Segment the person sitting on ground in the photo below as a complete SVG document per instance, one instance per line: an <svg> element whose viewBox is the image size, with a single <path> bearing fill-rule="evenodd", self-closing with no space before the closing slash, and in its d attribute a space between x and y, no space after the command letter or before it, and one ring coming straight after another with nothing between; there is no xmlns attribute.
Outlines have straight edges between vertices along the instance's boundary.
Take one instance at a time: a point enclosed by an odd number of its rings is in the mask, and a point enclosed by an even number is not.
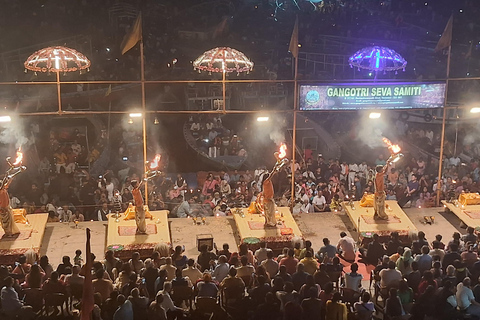
<svg viewBox="0 0 480 320"><path fill-rule="evenodd" d="M302 300L301 305L301 306L303 310L304 320L316 320L322 312L322 303L320 299L318 299L318 292L316 288L311 286L308 290L306 298Z"/></svg>
<svg viewBox="0 0 480 320"><path fill-rule="evenodd" d="M66 294L66 288L64 284L60 281L59 280L59 276L58 272L55 271L51 273L50 278L45 281L42 286L42 290L44 294L48 294L59 293Z"/></svg>
<svg viewBox="0 0 480 320"><path fill-rule="evenodd" d="M419 240L413 241L411 250L413 254L420 254L421 252L421 248L426 245L426 246L430 248L428 242L425 237L425 233L423 231L419 231L417 235Z"/></svg>
<svg viewBox="0 0 480 320"><path fill-rule="evenodd" d="M22 285L23 288L40 288L43 282L43 277L44 279L45 274L41 269L39 265L35 264L31 267L31 268L29 273L25 276L25 281Z"/></svg>
<svg viewBox="0 0 480 320"><path fill-rule="evenodd" d="M295 252L294 249L289 249L287 255L288 253L287 257L281 259L280 263L279 261L279 266L285 266L286 268L287 273L288 273L291 275L296 272L296 267L298 263L297 257L296 259L294 256Z"/></svg>
<svg viewBox="0 0 480 320"><path fill-rule="evenodd" d="M310 273L308 274L313 275L318 269L318 265L319 265L317 261L313 256L313 255L312 251L307 251L304 258L302 259L301 259L300 263L304 265L305 272Z"/></svg>
<svg viewBox="0 0 480 320"><path fill-rule="evenodd" d="M161 270L166 270L167 272L167 280L170 281L174 279L176 272L177 268L172 264L172 259L171 257L167 257L165 260L166 264L161 266L160 269Z"/></svg>
<svg viewBox="0 0 480 320"><path fill-rule="evenodd" d="M148 320L167 320L166 312L164 308L162 306L164 299L163 295L156 295L154 300L150 305L148 308Z"/></svg>
<svg viewBox="0 0 480 320"><path fill-rule="evenodd" d="M299 291L302 286L306 283L308 275L309 275L305 270L304 265L301 263L300 262L297 266L296 272L292 274L292 282L296 291Z"/></svg>
<svg viewBox="0 0 480 320"><path fill-rule="evenodd" d="M267 259L262 262L261 264L265 269L268 274L269 274L270 278L272 278L277 274L279 267L279 266L278 262L273 259L273 250L272 252L271 250L267 252Z"/></svg>
<svg viewBox="0 0 480 320"><path fill-rule="evenodd" d="M403 315L405 314L400 299L397 294L397 289L395 288L390 288L389 292L388 297L386 300L384 312L385 316L388 316L388 319L398 319Z"/></svg>
<svg viewBox="0 0 480 320"><path fill-rule="evenodd" d="M202 278L203 276L202 272L195 266L195 260L193 259L188 259L187 264L187 268L186 268L182 270L182 274L184 277L188 277L192 283L193 284L195 284L198 280Z"/></svg>
<svg viewBox="0 0 480 320"><path fill-rule="evenodd" d="M228 274L230 266L227 262L227 258L225 255L221 255L218 259L218 263L215 267L213 272L212 275L216 282L221 283L223 280Z"/></svg>
<svg viewBox="0 0 480 320"><path fill-rule="evenodd" d="M277 291L276 294L277 299L281 301L280 310L284 312L285 304L291 301L296 302L298 303L298 299L299 297L298 293L294 289L294 284L290 282L285 282L283 291Z"/></svg>
<svg viewBox="0 0 480 320"><path fill-rule="evenodd" d="M24 306L20 300L16 291L13 287L15 280L9 276L4 279L4 286L1 290L0 297L2 308L3 313L10 319L14 319L18 317L18 319L34 319L35 314L30 306Z"/></svg>
<svg viewBox="0 0 480 320"><path fill-rule="evenodd" d="M357 297L360 297L360 293L363 291L362 284L363 276L357 272L359 267L357 263L353 263L350 267L351 268L351 272L345 274L345 288L347 288L353 290L358 293Z"/></svg>
<svg viewBox="0 0 480 320"><path fill-rule="evenodd" d="M96 292L100 293L102 300L102 302L106 300L114 289L112 281L107 279L104 279L104 275L105 271L102 269L100 269L96 271L95 276L97 278L92 281L93 288L93 292L96 293Z"/></svg>
<svg viewBox="0 0 480 320"><path fill-rule="evenodd" d="M211 274L208 272L204 272L203 275L202 280L197 283L197 288L198 290L197 297L209 297L216 298L218 293L218 289L217 285L213 282Z"/></svg>
<svg viewBox="0 0 480 320"><path fill-rule="evenodd" d="M237 270L234 266L230 266L229 273L227 277L223 279L223 280L220 284L220 288L221 290L233 287L235 287L239 288L239 292L243 287L243 289L245 288L245 284L243 280L237 276Z"/></svg>
<svg viewBox="0 0 480 320"><path fill-rule="evenodd" d="M371 297L369 293L366 291L362 293L360 302L355 302L354 307L355 314L357 320L371 320L373 314L375 310L375 306L373 302L370 301Z"/></svg>
<svg viewBox="0 0 480 320"><path fill-rule="evenodd" d="M144 320L147 318L148 312L149 300L147 297L143 296L140 295L140 290L137 288L133 288L130 295L128 299L132 304L133 316L133 320Z"/></svg>
<svg viewBox="0 0 480 320"><path fill-rule="evenodd" d="M401 272L395 269L395 263L391 260L388 264L388 269L385 269L381 270L379 274L380 278L380 285L382 289L386 289L394 285L398 285L399 281L403 278Z"/></svg>
<svg viewBox="0 0 480 320"><path fill-rule="evenodd" d="M363 249L358 250L360 251L362 256L360 257L368 264L370 264L376 266L381 258L385 255L386 252L383 246L380 242L379 239L379 235L374 233L373 236L373 240L372 242L368 244L368 246L367 250Z"/></svg>
<svg viewBox="0 0 480 320"><path fill-rule="evenodd" d="M480 303L477 302L470 287L471 282L469 277L467 277L457 285L456 300L457 300L458 308L463 311L476 317L480 317Z"/></svg>
<svg viewBox="0 0 480 320"><path fill-rule="evenodd" d="M68 256L63 256L62 259L62 263L58 265L57 270L56 270L59 275L63 275L67 273L65 273L65 268L69 267L72 268L73 266L71 262L70 261L70 257Z"/></svg>
<svg viewBox="0 0 480 320"><path fill-rule="evenodd" d="M124 320L128 319L129 320L133 320L133 316L134 316L133 312L133 308L131 302L132 301L127 300L125 296L121 294L117 296L117 299L118 307L113 316L113 320Z"/></svg>
<svg viewBox="0 0 480 320"><path fill-rule="evenodd" d="M347 308L345 304L341 302L341 295L339 292L335 292L331 300L327 301L326 306L326 319L347 320Z"/></svg>
<svg viewBox="0 0 480 320"><path fill-rule="evenodd" d="M260 264L265 260L267 259L267 253L272 250L268 248L266 242L263 241L259 243L260 248L256 250L254 254L256 259L257 263Z"/></svg>
<svg viewBox="0 0 480 320"><path fill-rule="evenodd" d="M330 244L330 240L327 238L323 238L323 242L324 246L322 246L316 254L315 256L320 262L321 263L326 263L331 262L334 257L335 257L337 252L337 248L334 246Z"/></svg>
<svg viewBox="0 0 480 320"><path fill-rule="evenodd" d="M340 257L344 259L345 261L350 262L354 262L356 257L355 242L352 238L347 236L348 235L344 232L340 232L340 238L337 245L337 251Z"/></svg>

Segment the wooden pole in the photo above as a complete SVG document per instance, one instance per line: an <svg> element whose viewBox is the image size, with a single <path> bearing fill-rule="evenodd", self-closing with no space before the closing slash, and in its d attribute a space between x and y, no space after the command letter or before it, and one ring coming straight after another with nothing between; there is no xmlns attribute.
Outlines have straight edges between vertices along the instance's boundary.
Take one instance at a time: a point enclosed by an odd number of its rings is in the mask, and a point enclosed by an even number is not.
<svg viewBox="0 0 480 320"><path fill-rule="evenodd" d="M222 110L225 115L226 111L226 72L224 69L222 72L222 97L223 101L222 106Z"/></svg>
<svg viewBox="0 0 480 320"><path fill-rule="evenodd" d="M293 214L293 208L295 204L295 171L296 149L296 135L298 104L298 53L296 58L295 56L295 61L294 84L294 98L293 123L292 144L292 148L291 181L291 209Z"/></svg>
<svg viewBox="0 0 480 320"><path fill-rule="evenodd" d="M439 206L440 204L440 198L442 187L442 183L443 183L442 179L443 157L444 149L445 129L447 113L447 107L446 109L448 94L450 67L451 49L451 44L448 49L447 68L447 76L445 89L443 114L442 125L441 138L441 142L439 160L439 168L438 173L437 190L436 205Z"/></svg>
<svg viewBox="0 0 480 320"><path fill-rule="evenodd" d="M60 78L60 73L58 70L56 73L56 82L57 88L58 106L58 114L62 114L62 110L61 95Z"/></svg>
<svg viewBox="0 0 480 320"><path fill-rule="evenodd" d="M144 176L145 176L147 168L146 169L147 163L147 152L146 119L146 114L145 79L144 59L144 55L143 38L140 41L140 45L141 79L141 94L142 116L142 120L143 142L143 164ZM148 181L146 181L145 186L145 203L148 207Z"/></svg>

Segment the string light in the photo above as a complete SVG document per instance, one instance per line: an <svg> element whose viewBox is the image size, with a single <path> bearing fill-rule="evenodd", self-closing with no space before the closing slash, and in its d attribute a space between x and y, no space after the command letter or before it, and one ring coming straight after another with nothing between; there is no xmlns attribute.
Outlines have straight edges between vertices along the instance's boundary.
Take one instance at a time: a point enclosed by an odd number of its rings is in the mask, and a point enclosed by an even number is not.
<svg viewBox="0 0 480 320"><path fill-rule="evenodd" d="M364 48L358 51L349 58L349 63L352 68L356 67L359 69L364 69L372 71L394 71L402 69L404 71L407 64L407 61L399 54L395 51L389 48L385 47L374 46Z"/></svg>
<svg viewBox="0 0 480 320"><path fill-rule="evenodd" d="M218 72L238 72L236 73L245 72L249 72L253 70L254 63L247 58L242 52L228 47L218 47L205 52L194 61L193 64L194 69L199 71Z"/></svg>
<svg viewBox="0 0 480 320"><path fill-rule="evenodd" d="M24 64L25 68L32 71L37 72L70 72L86 70L90 67L91 63L87 57L81 53L71 48L60 46L53 47L48 47L37 51L27 58Z"/></svg>

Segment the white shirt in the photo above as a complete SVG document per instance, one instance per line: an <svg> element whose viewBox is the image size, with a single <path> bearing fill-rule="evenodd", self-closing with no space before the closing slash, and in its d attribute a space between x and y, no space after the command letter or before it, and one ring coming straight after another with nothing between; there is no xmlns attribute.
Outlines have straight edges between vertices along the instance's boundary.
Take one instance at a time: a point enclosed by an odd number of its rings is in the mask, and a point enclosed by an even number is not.
<svg viewBox="0 0 480 320"><path fill-rule="evenodd" d="M359 168L359 173L365 177L368 173L368 168L367 164L361 164L357 167Z"/></svg>
<svg viewBox="0 0 480 320"><path fill-rule="evenodd" d="M453 166L457 166L459 165L461 161L459 157L454 157L452 156L449 160L450 165Z"/></svg>
<svg viewBox="0 0 480 320"><path fill-rule="evenodd" d="M340 248L342 251L342 255L348 260L354 260L356 255L355 252L355 241L350 237L346 236L344 237L339 239L338 243L337 244L337 248Z"/></svg>
<svg viewBox="0 0 480 320"><path fill-rule="evenodd" d="M255 251L255 255L257 263L259 264L263 262L263 261L267 259L267 252L272 251L271 249L267 248L259 248L259 249Z"/></svg>
<svg viewBox="0 0 480 320"><path fill-rule="evenodd" d="M350 164L349 167L349 173L353 173L356 174L359 170L359 169L358 165L354 163L355 164Z"/></svg>
<svg viewBox="0 0 480 320"><path fill-rule="evenodd" d="M221 263L217 265L214 270L212 276L218 283L222 282L224 278L228 275L229 269L229 264L227 263Z"/></svg>
<svg viewBox="0 0 480 320"><path fill-rule="evenodd" d="M312 213L313 211L313 206L309 203L305 204L301 204L303 205L300 207L300 213Z"/></svg>
<svg viewBox="0 0 480 320"><path fill-rule="evenodd" d="M459 283L457 286L456 298L458 306L461 310L464 310L468 308L472 303L471 301L475 299L472 290L469 288L464 286L463 283Z"/></svg>
<svg viewBox="0 0 480 320"><path fill-rule="evenodd" d="M161 305L165 310L166 311L170 310L171 311L175 311L176 309L176 307L173 302L168 292L166 292L163 290L162 290L158 292L157 295L162 294L164 298L164 300Z"/></svg>
<svg viewBox="0 0 480 320"><path fill-rule="evenodd" d="M312 204L317 206L321 206L327 203L326 202L326 201L324 196L322 194L320 197L317 195L313 198L312 203Z"/></svg>
<svg viewBox="0 0 480 320"><path fill-rule="evenodd" d="M311 179L315 180L315 177L312 171L305 171L303 174L304 177L309 178L313 178Z"/></svg>

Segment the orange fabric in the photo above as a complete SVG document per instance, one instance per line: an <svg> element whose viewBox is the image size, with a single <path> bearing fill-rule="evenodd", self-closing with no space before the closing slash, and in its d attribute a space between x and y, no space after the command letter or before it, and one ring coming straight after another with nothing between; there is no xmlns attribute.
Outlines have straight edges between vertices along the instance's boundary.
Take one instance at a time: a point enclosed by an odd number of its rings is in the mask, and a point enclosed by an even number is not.
<svg viewBox="0 0 480 320"><path fill-rule="evenodd" d="M9 195L7 190L5 189L0 189L0 208L7 207L10 205Z"/></svg>
<svg viewBox="0 0 480 320"><path fill-rule="evenodd" d="M133 198L135 203L135 206L143 206L144 204L142 195L139 189L140 188L134 188L132 191Z"/></svg>
<svg viewBox="0 0 480 320"><path fill-rule="evenodd" d="M273 199L274 195L274 191L273 184L270 179L268 179L263 182L263 189L264 199L267 200Z"/></svg>
<svg viewBox="0 0 480 320"><path fill-rule="evenodd" d="M380 172L375 174L375 193L381 193L385 191L384 182L384 172Z"/></svg>

